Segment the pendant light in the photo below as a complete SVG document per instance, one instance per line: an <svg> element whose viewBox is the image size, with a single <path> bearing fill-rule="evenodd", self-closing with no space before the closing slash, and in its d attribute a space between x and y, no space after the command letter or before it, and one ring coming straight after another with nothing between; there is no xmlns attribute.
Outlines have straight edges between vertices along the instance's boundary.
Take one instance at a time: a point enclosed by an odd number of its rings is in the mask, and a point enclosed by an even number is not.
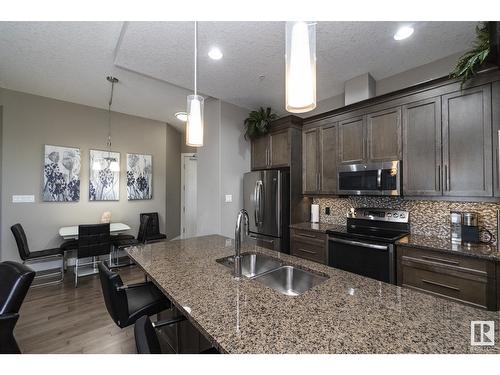
<svg viewBox="0 0 500 375"><path fill-rule="evenodd" d="M294 113L303 113L313 110L316 106L316 23L309 24L303 21L297 22L286 22L286 111Z"/></svg>
<svg viewBox="0 0 500 375"><path fill-rule="evenodd" d="M114 85L120 81L115 77L107 76L107 81L111 83L111 89L110 98L108 104L108 131L107 142L106 142L108 154L104 159L107 165L103 166L97 161L94 162L92 169L97 170L108 168L113 172L119 172L120 168L117 159L111 156L111 108L113 99L114 89Z"/></svg>
<svg viewBox="0 0 500 375"><path fill-rule="evenodd" d="M203 122L204 98L197 94L197 42L198 26L195 20L194 27L194 94L187 97L187 111L186 134L186 143L188 146L199 147L203 146Z"/></svg>

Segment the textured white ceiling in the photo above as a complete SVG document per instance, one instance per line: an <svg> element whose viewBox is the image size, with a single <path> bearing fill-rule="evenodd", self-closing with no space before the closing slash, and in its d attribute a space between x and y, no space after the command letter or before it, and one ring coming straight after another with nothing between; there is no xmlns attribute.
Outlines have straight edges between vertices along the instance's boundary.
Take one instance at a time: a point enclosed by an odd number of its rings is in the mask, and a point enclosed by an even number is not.
<svg viewBox="0 0 500 375"><path fill-rule="evenodd" d="M318 22L317 27L317 99L321 100L343 93L344 81L369 71L376 81L467 49L474 38L474 22L414 22L415 33L411 38L398 42L393 39L394 33L401 24L396 22ZM199 27L199 91L246 108L269 105L279 112L284 112L284 62L285 22L200 22ZM116 65L185 87L193 88L193 22L133 22L128 25L116 57ZM210 60L207 54L210 47L216 45L224 52L224 58L218 61Z"/></svg>
<svg viewBox="0 0 500 375"><path fill-rule="evenodd" d="M114 55L122 28L123 22L0 22L0 81L2 87L100 108L106 108L109 98L110 86L106 79L106 75L114 75L120 79L120 84L116 86L113 104L113 110L120 112L171 123L181 130L184 125L173 116L176 110L185 110L187 90L119 68L114 65Z"/></svg>
<svg viewBox="0 0 500 375"><path fill-rule="evenodd" d="M193 22L0 22L0 85L7 88L97 107L106 108L110 88L104 76L112 74L120 79L113 106L116 111L169 122L181 129L183 124L174 118L173 113L185 109L186 95L191 92L193 83ZM415 33L409 40L395 42L392 37L399 24L394 22L319 22L317 28L317 47L318 101L342 93L344 81L368 71L378 80L466 49L474 38L474 22L414 22ZM246 108L271 105L278 113L284 113L284 22L200 22L199 27L199 90L203 93ZM217 62L207 58L208 48L214 45L220 47L225 57Z"/></svg>

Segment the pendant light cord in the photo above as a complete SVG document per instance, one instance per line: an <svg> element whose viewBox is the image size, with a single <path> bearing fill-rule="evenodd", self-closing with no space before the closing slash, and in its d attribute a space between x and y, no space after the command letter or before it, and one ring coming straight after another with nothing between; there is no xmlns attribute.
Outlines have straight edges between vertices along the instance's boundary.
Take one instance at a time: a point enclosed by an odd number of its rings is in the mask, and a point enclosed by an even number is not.
<svg viewBox="0 0 500 375"><path fill-rule="evenodd" d="M107 141L108 155L107 160L111 160L110 156L112 143L111 140L111 108L113 100L114 90L114 84L119 82L119 81L116 77L110 76L106 76L107 81L111 83L111 87L110 98L108 104L108 134Z"/></svg>
<svg viewBox="0 0 500 375"><path fill-rule="evenodd" d="M196 20L194 23L194 95L197 95L197 51L198 33L198 24Z"/></svg>
<svg viewBox="0 0 500 375"><path fill-rule="evenodd" d="M110 98L108 104L108 138L107 142L108 152L109 154L111 147L111 107L113 98L114 88L114 83L115 83L113 79L111 79L111 89Z"/></svg>

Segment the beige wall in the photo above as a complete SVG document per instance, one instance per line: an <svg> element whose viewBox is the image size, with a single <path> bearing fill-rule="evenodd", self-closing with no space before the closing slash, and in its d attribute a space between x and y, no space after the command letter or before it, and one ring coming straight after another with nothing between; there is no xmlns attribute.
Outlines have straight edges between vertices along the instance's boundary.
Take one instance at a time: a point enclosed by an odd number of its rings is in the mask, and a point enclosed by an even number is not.
<svg viewBox="0 0 500 375"><path fill-rule="evenodd" d="M238 212L243 206L243 173L250 171L250 142L244 139L243 126L244 121L250 111L225 102L221 102L221 190L220 194L221 206L221 234L225 236L233 238L236 219ZM225 199L225 194L232 195L232 202L226 204Z"/></svg>
<svg viewBox="0 0 500 375"><path fill-rule="evenodd" d="M131 234L136 235L139 222L139 212L159 211L161 229L173 237L178 234L178 219L165 222L166 212L175 219L180 216L179 206L174 203L180 196L180 185L176 191L175 185L180 177L179 144L180 134L165 123L113 112L112 121L112 150L120 153L121 168L120 179L120 200L115 202L90 202L88 198L89 149L106 149L107 121L107 112L103 110L3 89L2 183L1 236L1 260L18 259L18 253L9 227L18 221L24 225L32 251L57 246L61 241L57 230L62 226L98 222L103 211L112 211L112 221L123 221L132 227ZM54 203L41 201L41 193L44 144L79 147L81 152L81 196L79 202ZM128 201L126 190L126 152L153 154L153 200ZM12 194L31 194L35 196L35 203L12 204ZM170 184L167 193L167 180Z"/></svg>
<svg viewBox="0 0 500 375"><path fill-rule="evenodd" d="M173 127L168 124L166 131L166 217L166 233L168 240L177 237L180 233L181 188L181 144L182 134Z"/></svg>
<svg viewBox="0 0 500 375"><path fill-rule="evenodd" d="M230 237L234 237L234 229L237 212L243 205L242 177L244 173L250 171L250 142L245 140L243 136L243 122L250 111L216 99L211 99L205 102L205 114L204 146L197 150L198 159L197 174L198 217L197 226L197 235L212 234L220 234ZM224 200L226 194L232 195L233 201L226 204Z"/></svg>

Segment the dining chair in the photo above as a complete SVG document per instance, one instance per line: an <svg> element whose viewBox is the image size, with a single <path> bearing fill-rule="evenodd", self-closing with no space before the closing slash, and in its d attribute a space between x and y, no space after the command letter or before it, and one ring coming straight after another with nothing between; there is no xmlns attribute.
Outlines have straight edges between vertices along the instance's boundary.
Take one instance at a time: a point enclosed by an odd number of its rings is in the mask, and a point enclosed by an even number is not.
<svg viewBox="0 0 500 375"><path fill-rule="evenodd" d="M167 238L165 234L161 233L160 234L159 217L158 212L152 212L150 213L141 213L140 215L141 219L144 216L149 216L150 218L147 231L146 234L146 239L148 242L155 241L159 241Z"/></svg>
<svg viewBox="0 0 500 375"><path fill-rule="evenodd" d="M113 320L120 328L124 328L136 322L136 320L145 315L153 315L170 308L172 305L169 299L151 282L146 282L134 284L124 285L118 273L111 271L105 262L101 262L98 266L103 296L106 307L110 316Z"/></svg>
<svg viewBox="0 0 500 375"><path fill-rule="evenodd" d="M101 224L79 225L78 230L78 240L77 255L75 267L75 289L78 285L78 267L86 265L93 265L94 270L96 271L96 258L103 255L110 255L111 250L110 227L109 223ZM81 258L92 258L92 261L84 263L80 263Z"/></svg>
<svg viewBox="0 0 500 375"><path fill-rule="evenodd" d="M37 251L30 251L26 235L21 223L18 223L10 227L16 242L20 258L21 258L24 264L36 264L53 261L61 261L61 268L56 272L42 273L38 274L35 278L37 280L50 278L56 275L60 275L59 279L53 281L37 283L35 286L41 286L59 283L63 282L64 276L64 256L63 258L64 251L59 248L54 248Z"/></svg>
<svg viewBox="0 0 500 375"><path fill-rule="evenodd" d="M16 324L19 317L19 311L31 284L35 276L35 272L26 265L20 263L9 261L0 263L0 354L17 354L21 353L13 333Z"/></svg>
<svg viewBox="0 0 500 375"><path fill-rule="evenodd" d="M134 236L122 235L112 236L112 242L113 246L119 249L140 244L145 244L147 241L146 235L148 227L150 220L150 216L146 215L140 217L140 224L137 236L137 238L132 237Z"/></svg>

